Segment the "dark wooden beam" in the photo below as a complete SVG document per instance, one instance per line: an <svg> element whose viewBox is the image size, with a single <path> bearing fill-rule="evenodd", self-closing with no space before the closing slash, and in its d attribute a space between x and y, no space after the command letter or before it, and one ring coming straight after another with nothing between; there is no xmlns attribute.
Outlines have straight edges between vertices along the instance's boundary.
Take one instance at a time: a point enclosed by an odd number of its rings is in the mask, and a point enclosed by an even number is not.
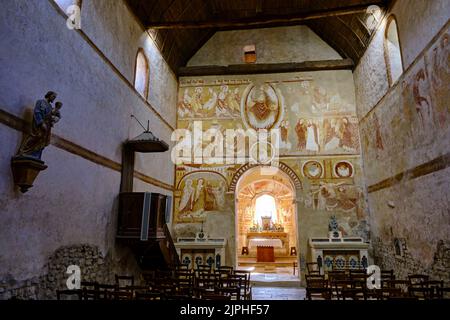
<svg viewBox="0 0 450 320"><path fill-rule="evenodd" d="M255 74L285 73L290 72L320 71L327 70L352 70L354 66L353 59L343 59L341 60L308 61L297 63L286 63L264 64L242 64L223 66L212 65L210 66L200 66L180 67L178 70L178 76L197 76L220 75L232 75Z"/></svg>
<svg viewBox="0 0 450 320"><path fill-rule="evenodd" d="M370 5L375 4L381 6L383 2L375 1L372 3L348 7L344 7L333 9L327 9L287 15L279 15L265 16L250 18L223 21L219 20L205 21L186 21L164 22L152 22L146 27L153 29L191 29L214 28L242 27L272 25L290 23L301 23L312 20L340 16L364 13Z"/></svg>

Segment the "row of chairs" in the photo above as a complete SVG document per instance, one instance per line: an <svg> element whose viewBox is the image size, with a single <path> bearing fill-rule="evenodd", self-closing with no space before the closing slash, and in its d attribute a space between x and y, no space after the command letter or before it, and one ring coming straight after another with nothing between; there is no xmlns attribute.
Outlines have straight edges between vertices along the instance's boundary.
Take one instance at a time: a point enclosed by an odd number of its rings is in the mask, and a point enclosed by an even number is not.
<svg viewBox="0 0 450 320"><path fill-rule="evenodd" d="M181 266L171 270L158 270L144 274L145 285L135 285L134 277L130 276L115 276L115 284L102 284L95 282L81 282L81 288L77 290L57 290L56 294L58 300L135 300L168 300L172 299L183 300L192 299L213 300L251 300L251 291L250 272L242 270L235 270L231 267L222 267L216 270L209 269L201 267L194 270L189 270Z"/></svg>
<svg viewBox="0 0 450 320"><path fill-rule="evenodd" d="M450 289L445 287L443 281L430 280L428 275L410 275L407 280L397 280L392 270L381 270L380 281L381 279L381 288L372 288L366 284L369 276L364 268L359 270L350 270L330 271L324 275L322 275L314 271L310 274L306 275L306 296L308 300L318 296L323 299L344 299L360 300L375 299L379 300L399 298L406 299L444 299L450 290Z"/></svg>
<svg viewBox="0 0 450 320"><path fill-rule="evenodd" d="M215 270L206 265L200 265L194 270L187 269L183 266L180 266L171 271L165 272L157 271L150 274L150 276L146 275L147 283L163 291L169 291L178 288L181 294L196 297L202 297L205 295L214 294L218 295L229 296L233 299L240 300L251 300L251 285L250 272L242 270L235 270L231 267L223 266Z"/></svg>

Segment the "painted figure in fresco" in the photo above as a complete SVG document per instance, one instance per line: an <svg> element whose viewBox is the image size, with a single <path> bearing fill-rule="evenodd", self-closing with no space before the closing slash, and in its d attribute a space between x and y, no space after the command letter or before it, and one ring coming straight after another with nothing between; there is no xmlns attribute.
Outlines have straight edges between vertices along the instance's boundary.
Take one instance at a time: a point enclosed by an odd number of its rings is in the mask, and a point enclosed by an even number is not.
<svg viewBox="0 0 450 320"><path fill-rule="evenodd" d="M205 210L217 210L223 208L225 200L224 196L225 192L225 184L222 180L217 188L208 183L207 185L206 192L207 194L206 199L206 205Z"/></svg>
<svg viewBox="0 0 450 320"><path fill-rule="evenodd" d="M404 131L409 138L412 139L414 135L413 134L413 126L414 117L412 109L414 105L414 100L410 92L410 84L405 79L402 83L402 102L403 110L402 108L404 121L403 123L405 127ZM379 128L378 118L374 115L375 126Z"/></svg>
<svg viewBox="0 0 450 320"><path fill-rule="evenodd" d="M444 128L447 121L450 115L450 104L448 103L450 94L449 95L448 85L450 81L450 57L449 34L444 34L440 40L439 45L434 48L431 56L432 62L431 74L430 75L432 88L434 92L435 104L437 115L436 119L441 128Z"/></svg>
<svg viewBox="0 0 450 320"><path fill-rule="evenodd" d="M305 124L305 120L303 119L299 119L295 128L296 133L298 142L297 147L298 150L304 150L306 147L306 133L307 129Z"/></svg>
<svg viewBox="0 0 450 320"><path fill-rule="evenodd" d="M340 177L350 177L352 174L352 170L349 164L345 162L341 162L337 164L336 169L336 174Z"/></svg>
<svg viewBox="0 0 450 320"><path fill-rule="evenodd" d="M335 119L325 119L323 124L325 140L324 138L324 149L328 151L336 149L340 144L341 143L339 135L339 124L337 120Z"/></svg>
<svg viewBox="0 0 450 320"><path fill-rule="evenodd" d="M202 106L202 108L204 112L208 112L213 109L217 102L217 93L211 88L209 88L208 92L210 97L206 103Z"/></svg>
<svg viewBox="0 0 450 320"><path fill-rule="evenodd" d="M230 100L229 105L233 115L238 116L240 115L240 108L241 96L239 92L239 88L235 88L232 95L230 95Z"/></svg>
<svg viewBox="0 0 450 320"><path fill-rule="evenodd" d="M315 113L319 113L324 112L329 110L329 107L330 99L325 89L320 87L315 87L314 90L313 98L312 111Z"/></svg>
<svg viewBox="0 0 450 320"><path fill-rule="evenodd" d="M184 92L183 96L183 100L179 102L178 107L178 113L181 119L182 118L187 117L191 117L193 116L193 112L191 104L192 98L189 96L188 89L185 89Z"/></svg>
<svg viewBox="0 0 450 320"><path fill-rule="evenodd" d="M191 179L187 179L184 186L181 197L179 207L179 212L188 212L192 211L193 207L194 199L194 195L195 191L193 186L191 185L193 184Z"/></svg>
<svg viewBox="0 0 450 320"><path fill-rule="evenodd" d="M318 135L318 131L317 126L313 121L309 120L308 120L307 124L306 143L306 150L318 152L319 150Z"/></svg>
<svg viewBox="0 0 450 320"><path fill-rule="evenodd" d="M274 123L276 119L278 112L278 99L274 91L270 86L266 85L261 85L256 87L255 87L250 91L249 98L247 102L248 115L250 124L253 128L262 129L270 129Z"/></svg>
<svg viewBox="0 0 450 320"><path fill-rule="evenodd" d="M57 95L55 92L49 91L42 100L38 100L36 103L33 114L33 118L31 132L25 135L18 152L17 156L34 158L40 160L44 148L49 145L50 141L52 127L61 117L60 110L62 106L62 102L56 102L54 107L52 107L52 102L56 100Z"/></svg>
<svg viewBox="0 0 450 320"><path fill-rule="evenodd" d="M210 211L217 210L218 205L217 207L216 199L213 192L213 188L214 188L211 183L207 181L206 183L205 190L205 203L204 208L206 211Z"/></svg>
<svg viewBox="0 0 450 320"><path fill-rule="evenodd" d="M351 123L349 121L347 117L344 117L341 122L340 131L341 137L339 146L345 149L349 149L354 152L357 148L357 144L355 141L355 135L357 134L355 129Z"/></svg>
<svg viewBox="0 0 450 320"><path fill-rule="evenodd" d="M431 112L430 105L427 99L428 98L423 97L420 92L420 82L426 80L426 77L424 69L420 69L414 77L413 88L413 95L415 103L416 109L416 111L419 117L422 128L425 128L425 124L424 113L428 119L431 115Z"/></svg>
<svg viewBox="0 0 450 320"><path fill-rule="evenodd" d="M382 150L384 149L382 136L381 135L380 125L378 119L378 118L374 112L373 118L375 130L375 138L376 148L380 150Z"/></svg>
<svg viewBox="0 0 450 320"><path fill-rule="evenodd" d="M345 182L338 183L320 182L318 190L313 191L312 189L310 192L313 197L317 194L317 204L312 200L313 209L320 210L328 210L326 211L338 210L346 212L349 212L353 210L358 207L358 202L361 196L360 194L361 192L357 186L351 185L345 185ZM305 206L309 204L305 202Z"/></svg>
<svg viewBox="0 0 450 320"><path fill-rule="evenodd" d="M307 169L309 176L316 178L320 177L322 173L322 168L319 163L315 162L311 162L307 167Z"/></svg>
<svg viewBox="0 0 450 320"><path fill-rule="evenodd" d="M225 115L229 115L229 111L227 103L228 92L229 90L227 85L222 85L221 88L221 90L219 94L217 99L216 112L216 116Z"/></svg>
<svg viewBox="0 0 450 320"><path fill-rule="evenodd" d="M192 98L191 99L191 106L194 114L197 115L202 115L203 107L202 100L203 88L201 87L196 87L194 91L194 94Z"/></svg>
<svg viewBox="0 0 450 320"><path fill-rule="evenodd" d="M194 202L193 207L193 211L200 211L205 210L206 194L206 192L204 182L205 182L203 178L201 178L197 180L197 185L195 189Z"/></svg>
<svg viewBox="0 0 450 320"><path fill-rule="evenodd" d="M280 133L281 139L280 144L280 148L287 149L289 150L291 148L291 144L288 140L288 137L289 123L287 120L283 120L280 124Z"/></svg>

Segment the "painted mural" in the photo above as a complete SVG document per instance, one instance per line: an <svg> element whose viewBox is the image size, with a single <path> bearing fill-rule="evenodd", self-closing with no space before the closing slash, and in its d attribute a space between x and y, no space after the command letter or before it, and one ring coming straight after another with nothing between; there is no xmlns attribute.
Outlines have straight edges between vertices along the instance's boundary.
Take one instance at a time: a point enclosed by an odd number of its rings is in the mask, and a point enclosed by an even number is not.
<svg viewBox="0 0 450 320"><path fill-rule="evenodd" d="M178 109L178 120L179 128L188 128L194 120L204 120L203 126L207 128L213 126L221 128L266 129L279 128L281 137L279 153L289 155L342 154L359 154L359 144L358 121L355 114L354 99L354 94L351 90L344 95L335 84L333 77L323 77L317 80L312 77L297 77L281 80L241 79L184 81L180 86Z"/></svg>
<svg viewBox="0 0 450 320"><path fill-rule="evenodd" d="M280 161L299 182L295 195L298 211L315 216L318 224L322 222L326 230L330 214L337 214L343 234L368 237L367 213L361 187L360 144L358 121L355 113L354 88L352 74L347 71L322 72L273 75L182 78L179 87L177 128L194 130L194 121L201 121L203 133L212 128L218 129L225 137L227 129L257 130L277 128L280 134ZM217 234L228 236L234 233L233 229L222 230L219 226L226 219L235 220L235 190L236 176L240 176L245 163L208 165L185 162L176 167L175 218L177 236L191 234L193 224L203 222L208 230L215 228ZM261 186L255 183L253 190L242 190L242 200L255 191L268 182L261 182ZM240 148L236 142L225 141L224 147L231 147L235 152ZM251 217L242 209L243 218L251 225ZM205 146L211 141L205 138L201 144Z"/></svg>
<svg viewBox="0 0 450 320"><path fill-rule="evenodd" d="M449 40L450 36L449 33L444 33L434 45L426 56L430 76L431 88L431 95L433 99L435 111L435 121L441 129L448 128L450 121L450 92L448 89L448 85L450 81L450 47Z"/></svg>
<svg viewBox="0 0 450 320"><path fill-rule="evenodd" d="M175 198L179 201L176 201L176 209L178 213L176 221L181 222L200 222L206 220L206 214L209 212L224 210L225 202L225 195L227 187L227 181L220 173L209 171L193 171L184 175L183 175L178 184ZM177 171L183 170L185 167L179 167Z"/></svg>

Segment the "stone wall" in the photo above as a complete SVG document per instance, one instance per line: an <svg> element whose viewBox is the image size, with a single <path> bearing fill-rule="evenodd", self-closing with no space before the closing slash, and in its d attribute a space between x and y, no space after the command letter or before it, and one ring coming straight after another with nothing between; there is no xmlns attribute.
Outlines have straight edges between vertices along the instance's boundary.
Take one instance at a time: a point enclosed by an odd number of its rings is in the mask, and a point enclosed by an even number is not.
<svg viewBox="0 0 450 320"><path fill-rule="evenodd" d="M393 270L403 279L407 274L425 272L439 279L449 279L448 258L442 258L442 250L447 251L450 231L449 172L450 111L448 107L450 70L449 62L449 1L397 0L391 11L396 17L403 60L404 73L390 88L388 83L383 44L386 20L381 23L368 48L354 72L357 110L360 127L364 171L370 215L371 236L374 240L373 249L374 262L384 268ZM394 254L394 239L402 239L407 249L402 257Z"/></svg>
<svg viewBox="0 0 450 320"><path fill-rule="evenodd" d="M257 58L256 63L283 63L322 60L330 60L342 58L336 51L323 41L312 30L305 26L291 26L285 27L254 29L216 32L194 56L188 61L188 66L211 65L223 65L240 64L244 63L244 46L249 45L255 45Z"/></svg>
<svg viewBox="0 0 450 320"><path fill-rule="evenodd" d="M116 251L122 253L122 257L114 257L109 253L105 255L100 251L98 247L85 244L70 246L58 248L47 260L45 266L46 274L34 277L30 279L19 281L8 275L0 280L0 299L30 299L35 300L56 299L56 290L67 290L67 280L70 275L66 273L69 266L74 265L80 267L81 275L81 281L92 282L97 282L103 284L115 284L115 275L135 275L135 285L141 284L143 280L140 276L141 272L139 268L136 264L133 256L126 249L122 248Z"/></svg>
<svg viewBox="0 0 450 320"><path fill-rule="evenodd" d="M0 17L0 68L2 72L0 77L0 279L3 295L7 298L12 296L42 298L55 297L47 290L57 289L56 284L65 276L63 266L71 261L96 259L105 260L103 265L92 263L93 267L83 266L89 279L99 272L115 272L136 274L137 270L127 249L115 243L117 224L117 198L120 188L122 143L139 135L143 130L129 115L133 114L142 122L150 121L150 130L159 138L169 143L176 116L177 79L160 54L152 40L128 9L124 1L82 0L81 30L69 30L66 25L67 17L52 0L8 1L2 2ZM48 90L57 91L59 100L63 102L62 119L53 127L51 144L45 149L42 158L49 167L40 173L31 189L23 195L13 184L10 161L17 151L22 137L22 122L28 122L36 101L41 99ZM137 154L136 161L135 191L160 192L171 196L174 177L174 167L170 160L170 152L159 154ZM149 59L150 69L149 98L145 99L133 87L136 54L139 48L143 49ZM64 260L53 257L60 248L77 248ZM95 249L82 251L82 244ZM55 258L58 267L52 267ZM123 259L130 261L123 266Z"/></svg>

